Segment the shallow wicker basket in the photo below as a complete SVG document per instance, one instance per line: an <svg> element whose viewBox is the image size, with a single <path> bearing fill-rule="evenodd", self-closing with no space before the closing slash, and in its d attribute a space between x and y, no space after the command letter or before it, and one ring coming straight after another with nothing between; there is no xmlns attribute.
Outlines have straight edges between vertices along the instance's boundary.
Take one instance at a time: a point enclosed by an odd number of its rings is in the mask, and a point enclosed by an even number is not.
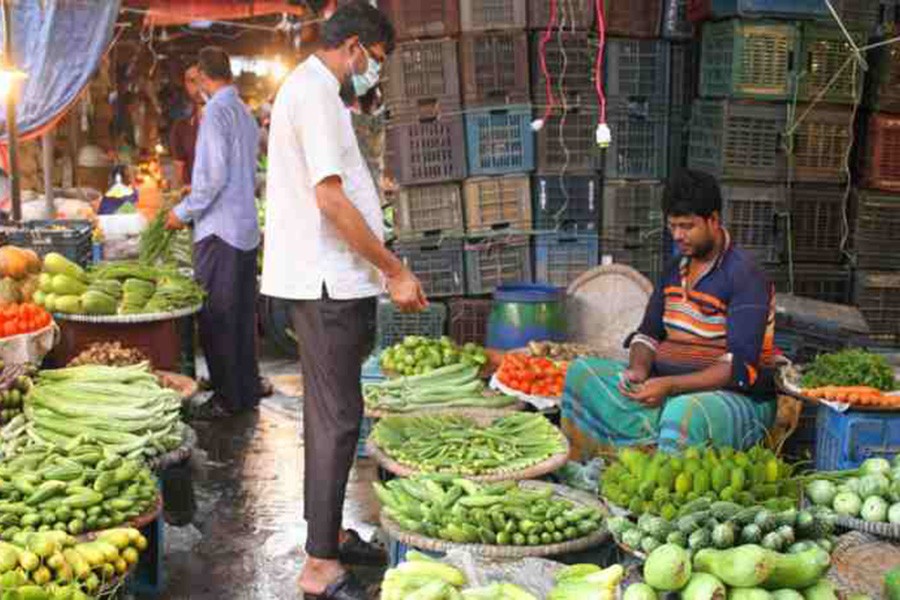
<svg viewBox="0 0 900 600"><path fill-rule="evenodd" d="M603 543L610 537L608 533L603 527L588 535L561 543L531 546L512 546L477 544L463 544L427 537L420 534L402 530L399 525L382 512L380 518L382 526L391 538L416 549L438 552L463 551L483 558L503 560L557 555L581 551ZM518 485L524 489L540 489L551 486L555 498L568 500L576 504L605 512L602 504L590 495L564 486L538 481L521 481Z"/></svg>
<svg viewBox="0 0 900 600"><path fill-rule="evenodd" d="M517 470L500 468L476 475L457 473L467 479L478 482L492 482L534 479L555 471L565 465L568 461L570 448L567 438L560 433L560 440L563 446L561 451L549 457L526 468ZM407 477L422 473L427 473L415 467L398 462L385 452L370 435L366 445L370 457L375 459L382 468L398 477ZM455 415L469 417L480 426L485 426L497 419L499 415L482 414L471 412L460 412ZM440 471L445 474L455 474L447 471Z"/></svg>
<svg viewBox="0 0 900 600"><path fill-rule="evenodd" d="M868 522L860 519L844 516L838 516L836 520L836 525L840 528L847 530L863 532L883 538L887 538L896 540L900 540L900 524L894 524L883 522Z"/></svg>

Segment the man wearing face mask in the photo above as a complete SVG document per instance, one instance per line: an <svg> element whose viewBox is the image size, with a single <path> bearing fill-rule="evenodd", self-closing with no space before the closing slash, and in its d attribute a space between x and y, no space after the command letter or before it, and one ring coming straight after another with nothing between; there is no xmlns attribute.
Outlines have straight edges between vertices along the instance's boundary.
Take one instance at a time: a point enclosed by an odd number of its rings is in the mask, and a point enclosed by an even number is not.
<svg viewBox="0 0 900 600"><path fill-rule="evenodd" d="M199 87L209 97L198 134L191 193L169 213L166 225L168 229L181 229L193 223L195 275L208 295L199 317L200 340L210 372L210 384L214 394L195 416L217 418L255 409L259 401L260 391L255 334L257 253L260 237L255 200L255 176L259 134L256 122L233 84L229 57L221 48L207 47L200 51L198 59Z"/></svg>
<svg viewBox="0 0 900 600"><path fill-rule="evenodd" d="M272 113L267 184L267 211L262 293L292 301L294 331L297 335L305 393L303 404L303 432L305 449L304 516L307 522L306 561L298 583L306 598L366 599L365 591L345 570L344 565L383 561L384 555L361 541L354 532L340 529L345 490L358 439L363 406L360 384L362 362L374 345L376 299L386 288L392 300L404 311L421 310L428 304L418 279L384 246L382 215L378 193L355 136L350 112L340 97L341 83L349 81L358 96L364 95L377 83L383 62L394 45L394 28L382 13L362 0L341 5L322 27L321 49L290 73L277 94Z"/></svg>

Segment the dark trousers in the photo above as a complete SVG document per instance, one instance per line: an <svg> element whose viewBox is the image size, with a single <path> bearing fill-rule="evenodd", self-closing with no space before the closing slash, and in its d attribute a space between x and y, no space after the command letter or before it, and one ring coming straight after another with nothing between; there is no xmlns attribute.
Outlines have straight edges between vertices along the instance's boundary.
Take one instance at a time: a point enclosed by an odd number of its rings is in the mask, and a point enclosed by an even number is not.
<svg viewBox="0 0 900 600"><path fill-rule="evenodd" d="M207 294L205 305L198 318L201 345L209 368L211 386L225 408L235 411L250 409L259 403L260 385L256 349L257 255L257 250L245 251L234 248L216 236L209 236L194 245L194 260L195 276Z"/></svg>
<svg viewBox="0 0 900 600"><path fill-rule="evenodd" d="M347 482L355 455L363 412L363 401L360 382L362 362L374 347L376 307L376 298L353 300L333 300L324 295L322 299L294 302L292 313L294 328L298 341L304 388L303 414L304 458L304 517L308 526L306 551L309 556L324 559L335 559L338 555L338 541Z"/></svg>

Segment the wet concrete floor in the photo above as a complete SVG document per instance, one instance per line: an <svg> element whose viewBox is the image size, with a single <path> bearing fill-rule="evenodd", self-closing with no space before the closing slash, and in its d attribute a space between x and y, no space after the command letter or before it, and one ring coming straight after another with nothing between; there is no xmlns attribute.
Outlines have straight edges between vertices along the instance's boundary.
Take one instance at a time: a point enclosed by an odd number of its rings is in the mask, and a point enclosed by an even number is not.
<svg viewBox="0 0 900 600"><path fill-rule="evenodd" d="M276 393L273 397L264 400L258 412L210 424L195 424L199 441L193 461L194 488L198 507L191 523L181 527L167 526L165 530L165 592L159 598L170 600L289 600L300 598L295 583L303 561L302 545L305 538L305 523L302 517L303 476L303 450L299 398ZM345 526L354 528L366 538L373 536L377 519L377 504L373 498L370 485L377 475L375 464L363 459L354 466L345 509ZM265 375L277 376L296 372L295 362L263 362ZM369 571L357 574L368 584L377 585L382 573Z"/></svg>

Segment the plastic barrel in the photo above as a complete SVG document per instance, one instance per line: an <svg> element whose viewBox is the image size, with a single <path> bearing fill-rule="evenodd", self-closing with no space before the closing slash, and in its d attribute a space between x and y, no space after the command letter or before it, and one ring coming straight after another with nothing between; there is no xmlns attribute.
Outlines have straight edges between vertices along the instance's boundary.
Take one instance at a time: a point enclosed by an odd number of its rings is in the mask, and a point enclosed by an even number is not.
<svg viewBox="0 0 900 600"><path fill-rule="evenodd" d="M533 284L517 284L498 287L494 294L487 330L487 347L502 350L521 348L531 341L552 341L561 342L566 340L566 327L564 291L555 287Z"/></svg>

